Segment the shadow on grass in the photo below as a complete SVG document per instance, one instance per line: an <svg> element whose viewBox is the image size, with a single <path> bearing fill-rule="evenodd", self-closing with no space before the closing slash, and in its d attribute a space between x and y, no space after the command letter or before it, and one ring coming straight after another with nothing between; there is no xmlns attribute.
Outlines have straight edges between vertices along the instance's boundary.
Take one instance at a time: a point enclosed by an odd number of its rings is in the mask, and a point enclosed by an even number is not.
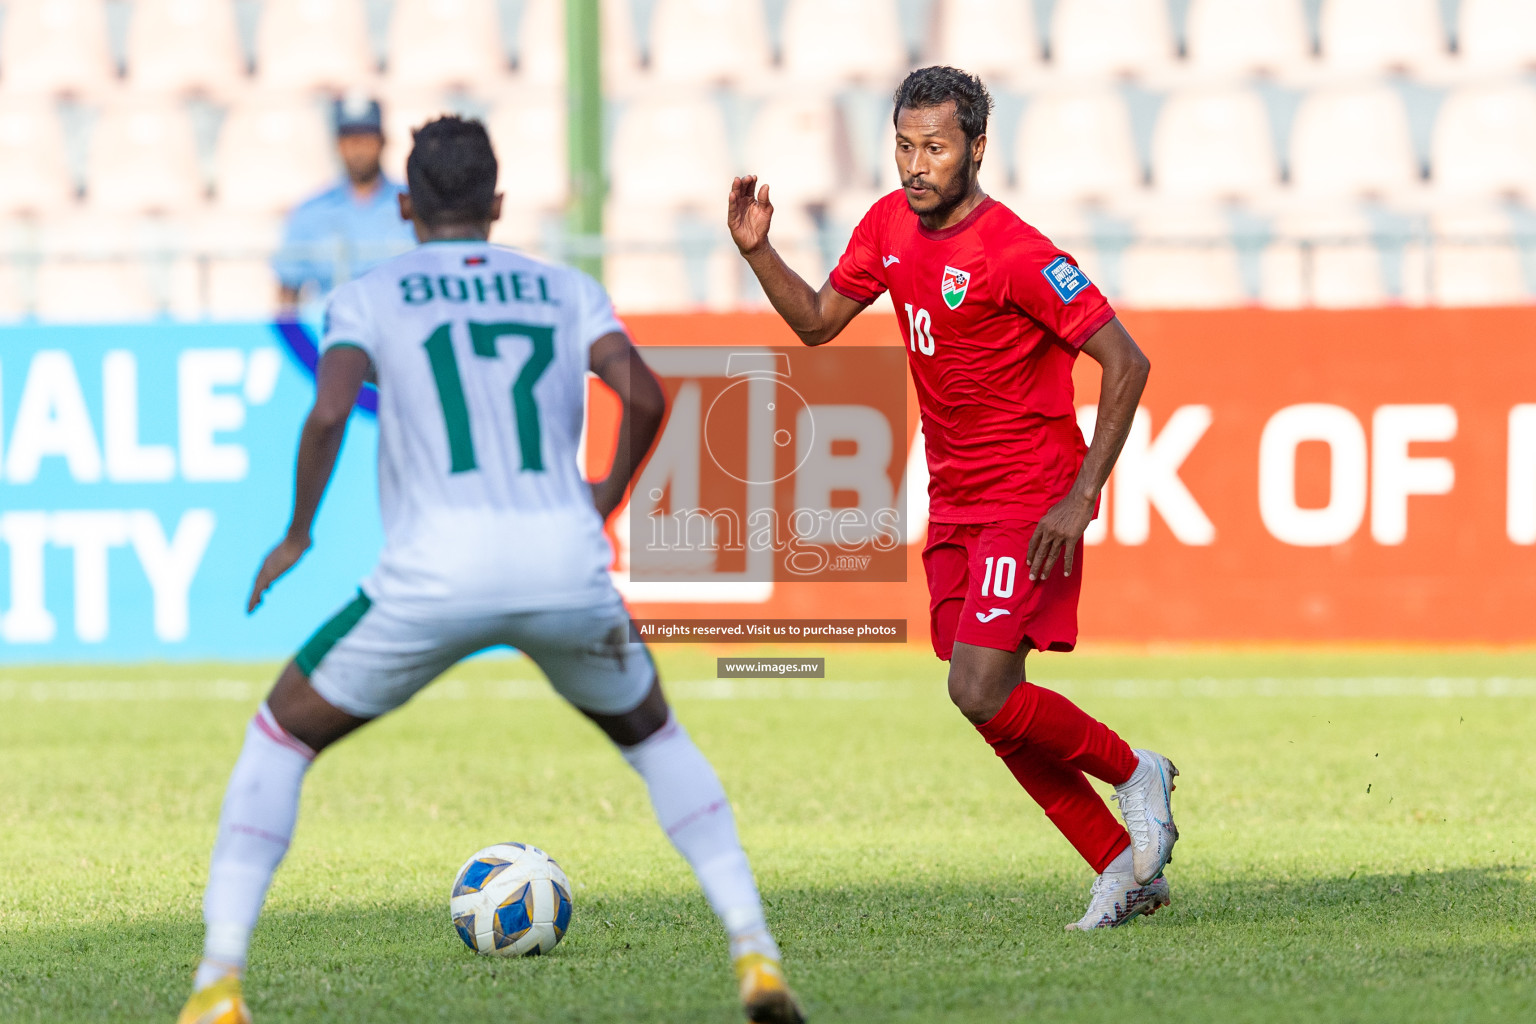
<svg viewBox="0 0 1536 1024"><path fill-rule="evenodd" d="M1063 934L1061 925L1082 913L1087 886L1060 880L962 881L774 890L768 911L783 943L793 979L817 1020L1067 1021L1137 1017L1154 1004L1160 1019L1184 1021L1382 1021L1517 1019L1536 1010L1536 972L1527 956L1536 928L1532 886L1524 869L1467 869L1433 873L1264 881L1240 879L1175 884L1175 905L1153 918L1107 934ZM257 933L248 990L257 1021L424 1021L697 1022L739 1020L723 941L701 896L579 893L572 932L552 956L527 960L477 958L461 947L438 900L387 906L311 900L299 908L276 903ZM171 1021L181 1003L202 932L196 919L137 919L126 906L124 921L57 930L0 932L0 1021Z"/></svg>

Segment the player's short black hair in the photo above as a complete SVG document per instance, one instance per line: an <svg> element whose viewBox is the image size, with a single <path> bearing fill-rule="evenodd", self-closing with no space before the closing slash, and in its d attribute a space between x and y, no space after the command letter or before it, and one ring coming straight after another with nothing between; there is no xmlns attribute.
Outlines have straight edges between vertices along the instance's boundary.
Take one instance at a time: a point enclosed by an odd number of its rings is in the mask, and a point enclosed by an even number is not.
<svg viewBox="0 0 1536 1024"><path fill-rule="evenodd" d="M479 121L448 115L436 119L413 131L413 147L407 161L407 184L414 212L423 223L432 224L460 221L477 221L488 217L495 193L498 165L487 131Z"/></svg>
<svg viewBox="0 0 1536 1024"><path fill-rule="evenodd" d="M989 92L979 77L950 66L930 66L911 71L894 93L893 125L903 108L921 108L938 106L954 100L957 116L968 143L985 133L993 102Z"/></svg>

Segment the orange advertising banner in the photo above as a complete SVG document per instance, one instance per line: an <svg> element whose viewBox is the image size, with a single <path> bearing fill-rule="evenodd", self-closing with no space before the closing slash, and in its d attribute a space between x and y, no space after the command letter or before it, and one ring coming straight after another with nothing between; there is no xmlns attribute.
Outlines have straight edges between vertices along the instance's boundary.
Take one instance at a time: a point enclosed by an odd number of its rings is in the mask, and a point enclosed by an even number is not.
<svg viewBox="0 0 1536 1024"><path fill-rule="evenodd" d="M1088 537L1080 629L1083 641L1365 640L1518 643L1536 640L1536 309L1384 311L1127 312L1121 319L1152 360L1152 376L1134 427ZM907 619L914 640L927 635L927 593L919 554L926 535L926 474L911 384L904 423L897 423L889 400L870 396L866 404L888 422L894 453L885 467L890 494L905 495L905 582L775 579L746 584L628 582L621 548L619 578L638 616L652 618ZM743 350L795 346L796 339L773 314L633 316L626 320L641 346L721 346ZM861 315L832 346L907 347L903 325L891 314ZM1080 423L1091 436L1099 367L1083 356L1075 372ZM610 396L593 394L592 437L612 437L615 405ZM842 409L862 403L867 383L852 374L835 398ZM593 440L589 469L599 472L608 443Z"/></svg>

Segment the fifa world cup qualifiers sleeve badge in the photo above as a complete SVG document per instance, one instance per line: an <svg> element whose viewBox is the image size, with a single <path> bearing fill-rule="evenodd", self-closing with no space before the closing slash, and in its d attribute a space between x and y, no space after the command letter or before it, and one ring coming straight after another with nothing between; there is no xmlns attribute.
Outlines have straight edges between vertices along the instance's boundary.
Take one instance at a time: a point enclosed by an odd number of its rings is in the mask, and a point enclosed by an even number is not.
<svg viewBox="0 0 1536 1024"><path fill-rule="evenodd" d="M1043 269L1042 273L1053 289L1065 304L1069 304L1079 296L1091 283L1079 267L1075 266L1064 256L1059 256Z"/></svg>

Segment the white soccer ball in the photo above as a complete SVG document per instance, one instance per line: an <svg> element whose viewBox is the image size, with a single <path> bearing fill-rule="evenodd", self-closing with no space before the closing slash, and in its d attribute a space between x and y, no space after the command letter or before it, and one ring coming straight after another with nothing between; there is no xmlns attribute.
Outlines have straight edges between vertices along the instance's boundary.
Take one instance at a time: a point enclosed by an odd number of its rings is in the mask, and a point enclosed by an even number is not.
<svg viewBox="0 0 1536 1024"><path fill-rule="evenodd" d="M450 896L450 910L454 926L462 941L478 954L498 956L538 955L550 952L559 942L569 926L572 909L569 881L560 866L544 851L521 843L512 842L492 845L475 853L458 872Z"/></svg>

